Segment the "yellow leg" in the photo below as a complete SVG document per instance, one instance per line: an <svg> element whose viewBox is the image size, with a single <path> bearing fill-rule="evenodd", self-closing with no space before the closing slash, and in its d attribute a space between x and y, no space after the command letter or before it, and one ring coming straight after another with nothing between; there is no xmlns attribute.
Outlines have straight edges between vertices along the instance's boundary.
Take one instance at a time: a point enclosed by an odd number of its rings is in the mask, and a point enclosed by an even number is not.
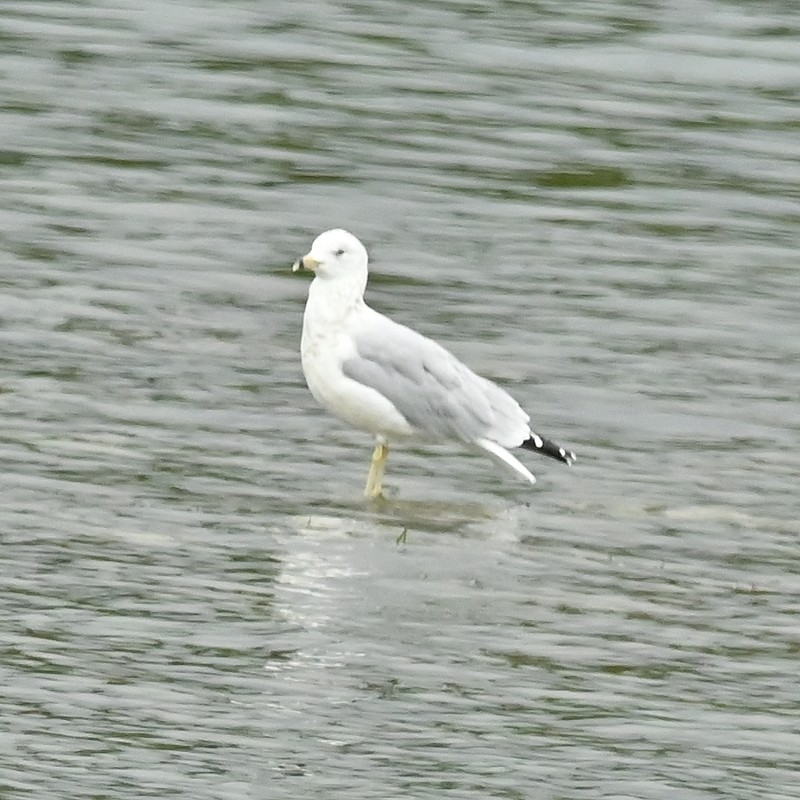
<svg viewBox="0 0 800 800"><path fill-rule="evenodd" d="M382 440L378 440L374 449L371 461L370 468L364 493L364 497L374 499L382 496L382 484L388 452L388 444Z"/></svg>

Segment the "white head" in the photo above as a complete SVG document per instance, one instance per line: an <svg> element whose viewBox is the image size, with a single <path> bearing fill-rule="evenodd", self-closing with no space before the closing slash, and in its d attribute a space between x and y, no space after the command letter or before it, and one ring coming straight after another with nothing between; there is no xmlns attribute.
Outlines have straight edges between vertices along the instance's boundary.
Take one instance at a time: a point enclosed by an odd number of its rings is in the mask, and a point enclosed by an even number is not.
<svg viewBox="0 0 800 800"><path fill-rule="evenodd" d="M328 279L347 278L366 282L368 257L365 247L355 236L342 229L333 229L322 233L314 240L311 250L294 264L293 272L303 268L313 271L319 278Z"/></svg>

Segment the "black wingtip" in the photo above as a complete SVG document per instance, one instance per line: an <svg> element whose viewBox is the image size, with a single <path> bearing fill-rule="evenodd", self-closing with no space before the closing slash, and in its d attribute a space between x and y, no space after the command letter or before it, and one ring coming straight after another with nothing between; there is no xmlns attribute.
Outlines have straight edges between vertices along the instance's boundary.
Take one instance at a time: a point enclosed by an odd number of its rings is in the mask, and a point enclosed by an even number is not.
<svg viewBox="0 0 800 800"><path fill-rule="evenodd" d="M533 451L570 465L576 460L576 456L573 451L565 449L553 441L540 436L532 432L530 437L520 445L522 448Z"/></svg>

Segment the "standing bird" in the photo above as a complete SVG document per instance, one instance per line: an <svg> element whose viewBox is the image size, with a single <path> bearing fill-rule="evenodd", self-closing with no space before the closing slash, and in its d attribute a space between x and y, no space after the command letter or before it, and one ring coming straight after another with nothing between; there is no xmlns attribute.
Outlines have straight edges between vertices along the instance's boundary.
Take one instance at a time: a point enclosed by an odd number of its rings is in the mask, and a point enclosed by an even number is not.
<svg viewBox="0 0 800 800"><path fill-rule="evenodd" d="M380 498L389 440L411 438L457 440L484 449L533 484L537 479L507 448L529 449L570 465L575 459L574 453L532 431L528 415L506 391L476 374L436 342L370 308L363 300L368 276L368 256L365 247L355 236L340 228L321 233L314 241L310 252L293 264L293 272L305 268L316 275L310 285L304 316L301 346L302 366L311 395L324 407L354 427L372 434L376 442L365 490L366 498Z"/></svg>

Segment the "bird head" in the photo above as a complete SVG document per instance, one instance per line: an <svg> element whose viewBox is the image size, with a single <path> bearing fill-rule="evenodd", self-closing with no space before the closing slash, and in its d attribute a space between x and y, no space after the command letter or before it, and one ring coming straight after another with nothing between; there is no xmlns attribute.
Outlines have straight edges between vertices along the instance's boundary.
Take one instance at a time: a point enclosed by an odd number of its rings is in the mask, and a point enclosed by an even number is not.
<svg viewBox="0 0 800 800"><path fill-rule="evenodd" d="M356 237L343 229L333 229L322 233L315 239L308 254L297 260L293 266L294 273L303 268L312 271L318 276L326 278L335 278L349 276L361 276L366 273L368 258L366 249Z"/></svg>

